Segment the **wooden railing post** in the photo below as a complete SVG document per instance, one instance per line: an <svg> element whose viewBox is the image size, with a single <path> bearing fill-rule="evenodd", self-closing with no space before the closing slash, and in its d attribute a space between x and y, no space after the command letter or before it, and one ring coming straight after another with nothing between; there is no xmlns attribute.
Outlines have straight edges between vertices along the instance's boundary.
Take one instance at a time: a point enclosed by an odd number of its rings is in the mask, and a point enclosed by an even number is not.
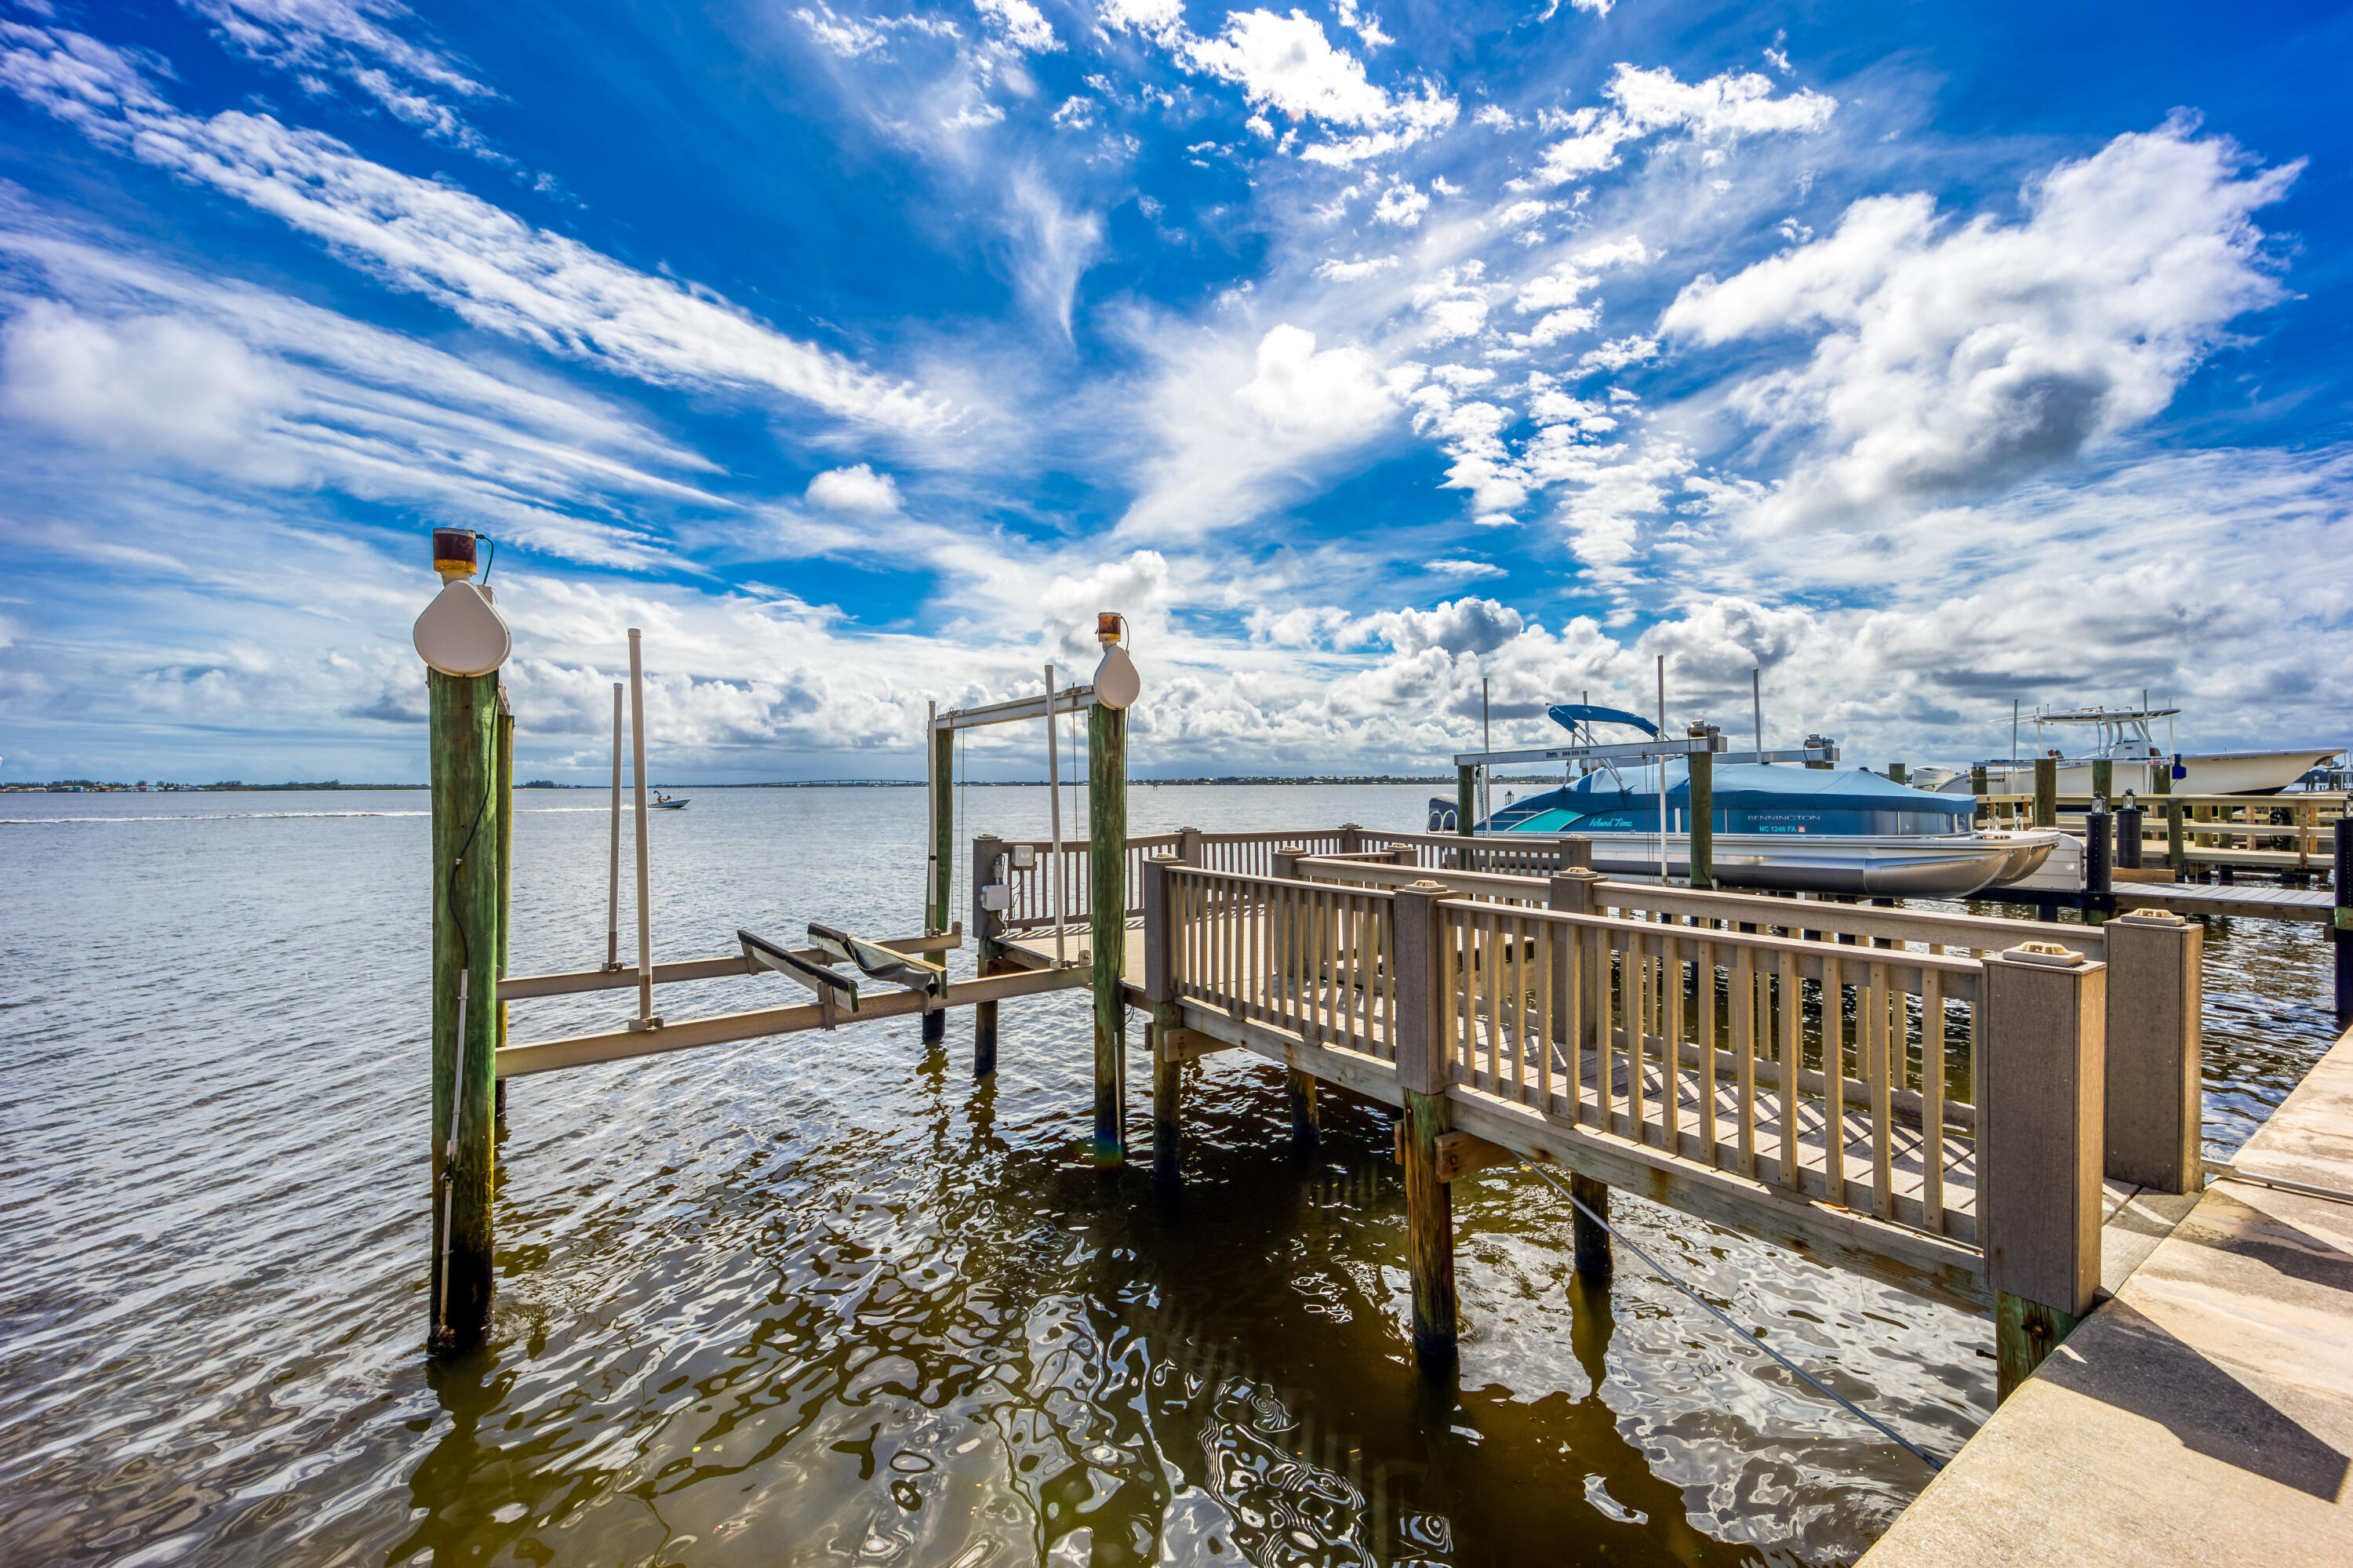
<svg viewBox="0 0 2353 1568"><path fill-rule="evenodd" d="M970 878L971 898L969 919L975 941L976 972L980 978L994 975L1002 968L1001 946L997 938L998 916L986 906L986 890L997 880L998 863L1007 852L1001 839L986 833L974 840ZM999 1025L998 1004L991 1000L974 1004L974 1080L984 1080L996 1072ZM925 1015L926 1024L933 1016L944 1017L944 1012Z"/></svg>
<svg viewBox="0 0 2353 1568"><path fill-rule="evenodd" d="M1441 1372L1456 1362L1457 1317L1450 1191L1438 1171L1438 1139L1451 1128L1446 1054L1447 997L1452 978L1448 971L1441 886L1426 882L1396 891L1392 906L1393 959L1396 965L1396 1069L1403 1104L1400 1141L1406 1181L1413 1335L1418 1363L1427 1372Z"/></svg>
<svg viewBox="0 0 2353 1568"><path fill-rule="evenodd" d="M1605 1287L1614 1269L1609 1234L1605 1225L1609 1211L1609 1188L1599 1179L1571 1171L1571 1194L1598 1218L1588 1218L1585 1210L1572 1210L1572 1233L1575 1271L1590 1284ZM1548 1038L1565 1048L1571 1075L1566 1090L1573 1106L1580 1094L1576 1076L1582 1060L1586 1021L1598 1002L1592 996L1582 997L1580 1017L1571 1020L1568 1012L1569 985L1555 980ZM1605 878L1588 868L1564 870L1549 878L1547 906L1557 911L1584 915L1593 914L1595 890ZM1551 971L1559 978L1586 972L1575 964L1575 938L1567 929L1556 934ZM1589 867L1591 842L1581 839L1564 842L1564 853L1573 844L1583 851L1585 864Z"/></svg>
<svg viewBox="0 0 2353 1568"><path fill-rule="evenodd" d="M1089 878L1094 1028L1094 1162L1115 1166L1124 1161L1124 1007L1121 984L1125 955L1125 846L1126 839L1125 712L1097 701L1089 707Z"/></svg>
<svg viewBox="0 0 2353 1568"><path fill-rule="evenodd" d="M434 1262L428 1303L430 1342L437 1351L463 1351L480 1345L488 1333L493 1292L492 1224L496 1052L501 1010L497 984L501 948L499 678L495 673L467 677L428 671L430 800L432 812L433 1042L430 1132Z"/></svg>
<svg viewBox="0 0 2353 1568"><path fill-rule="evenodd" d="M2174 1194L2200 1189L2202 1122L2202 925L2158 909L2126 913L2106 925L2106 1033L2104 1171L2110 1178Z"/></svg>
<svg viewBox="0 0 2353 1568"><path fill-rule="evenodd" d="M1145 991L1151 1007L1151 1041L1154 1069L1154 1175L1156 1182L1172 1186L1180 1180L1181 1059L1174 1053L1174 1035L1183 1023L1178 1001L1178 951L1171 902L1171 870L1184 863L1166 854L1145 860L1143 875Z"/></svg>
<svg viewBox="0 0 2353 1568"><path fill-rule="evenodd" d="M1467 838L1473 836L1475 826L1475 773L1472 766L1458 766L1456 829L1457 836ZM1472 862L1467 849L1456 853L1455 869L1472 869Z"/></svg>
<svg viewBox="0 0 2353 1568"><path fill-rule="evenodd" d="M1205 868L1205 834L1198 828L1184 827L1177 832L1180 842L1176 856L1183 864L1198 868Z"/></svg>
<svg viewBox="0 0 2353 1568"><path fill-rule="evenodd" d="M1999 1397L2012 1393L2089 1311L2099 1283L2104 1157L2105 967L2051 944L2032 943L1986 959L1982 972L1978 1141L1979 1213L1988 1285L1995 1296Z"/></svg>
<svg viewBox="0 0 2353 1568"><path fill-rule="evenodd" d="M1339 832L1341 853L1350 854L1361 853L1364 848L1362 825L1353 822L1343 823Z"/></svg>
<svg viewBox="0 0 2353 1568"><path fill-rule="evenodd" d="M2353 815L2341 815L2333 826L2332 865L2334 976L2334 1000L2337 1017L2340 1022L2353 1017Z"/></svg>

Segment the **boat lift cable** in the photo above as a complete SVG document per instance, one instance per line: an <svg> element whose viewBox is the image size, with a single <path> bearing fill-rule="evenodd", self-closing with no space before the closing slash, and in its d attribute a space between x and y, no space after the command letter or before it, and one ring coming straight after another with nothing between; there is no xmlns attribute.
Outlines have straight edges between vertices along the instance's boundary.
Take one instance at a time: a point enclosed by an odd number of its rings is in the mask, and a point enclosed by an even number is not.
<svg viewBox="0 0 2353 1568"><path fill-rule="evenodd" d="M1546 1168L1526 1163L1523 1166L1558 1189L1582 1215L1605 1230L1614 1240L1633 1253L1650 1270L1706 1310L1735 1334L1762 1351L1778 1364L1938 1472L1944 1465L1891 1427L1827 1385L1767 1342L1760 1335L1745 1329L1720 1308L1662 1266L1644 1250L1576 1196L1569 1185Z"/></svg>

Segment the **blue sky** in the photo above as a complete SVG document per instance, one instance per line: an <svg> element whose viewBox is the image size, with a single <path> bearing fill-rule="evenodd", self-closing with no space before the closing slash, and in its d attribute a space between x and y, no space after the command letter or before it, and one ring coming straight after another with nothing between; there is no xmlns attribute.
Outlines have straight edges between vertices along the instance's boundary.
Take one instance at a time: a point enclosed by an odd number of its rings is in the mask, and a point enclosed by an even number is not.
<svg viewBox="0 0 2353 1568"><path fill-rule="evenodd" d="M1587 692L1642 706L1664 653L1672 716L1746 727L1749 670L1763 668L1770 739L1831 733L1858 758L1962 761L2000 749L2011 705L2175 698L2185 740L2208 745L2349 739L2347 370L2353 16L2337 7L2038 6L1323 4L1242 10L1158 0L1003 0L911 10L808 5L421 6L349 0L210 0L100 6L0 7L0 778L421 778L422 679L406 629L431 592L425 530L457 524L494 535L526 768L592 779L628 625L646 627L659 771L676 779L913 775L923 705L990 700L1092 670L1092 613L1125 610L1146 681L1132 758L1138 774L1426 768L1474 737L1484 681L1504 741L1544 737L1543 705ZM1033 739L1001 736L974 752L982 773L1034 775Z"/></svg>

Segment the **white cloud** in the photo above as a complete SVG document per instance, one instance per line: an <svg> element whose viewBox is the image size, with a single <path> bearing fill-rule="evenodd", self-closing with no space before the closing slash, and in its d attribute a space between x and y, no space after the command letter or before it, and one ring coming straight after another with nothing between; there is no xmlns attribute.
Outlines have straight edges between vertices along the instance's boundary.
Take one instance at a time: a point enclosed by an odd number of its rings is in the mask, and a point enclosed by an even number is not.
<svg viewBox="0 0 2353 1568"><path fill-rule="evenodd" d="M890 474L878 474L870 464L860 464L823 471L813 478L807 489L807 499L832 513L860 516L878 516L899 513L902 503L895 480Z"/></svg>
<svg viewBox="0 0 2353 1568"><path fill-rule="evenodd" d="M1063 47L1042 14L1029 0L975 0L978 13L997 26L1014 48L1034 53L1060 51Z"/></svg>
<svg viewBox="0 0 2353 1568"><path fill-rule="evenodd" d="M1183 0L1101 0L1097 12L1105 25L1115 30L1136 29L1165 43L1183 29Z"/></svg>
<svg viewBox="0 0 2353 1568"><path fill-rule="evenodd" d="M1508 111L1494 103L1488 103L1479 108L1472 116L1474 123L1498 130L1514 129L1519 122Z"/></svg>
<svg viewBox="0 0 2353 1568"><path fill-rule="evenodd" d="M1541 164L1526 183L1551 186L1617 165L1621 145L1660 132L1681 130L1704 142L1728 141L1749 135L1815 132L1827 126L1837 100L1808 89L1775 99L1772 81L1759 73L1725 73L1692 84L1680 81L1670 68L1645 69L1620 61L1602 95L1617 106L1608 111L1590 105L1547 121L1572 133L1546 149Z"/></svg>
<svg viewBox="0 0 2353 1568"><path fill-rule="evenodd" d="M1355 0L1335 0L1335 14L1341 25L1359 37L1367 49L1375 49L1397 41L1381 29L1377 18L1368 12L1360 10Z"/></svg>
<svg viewBox="0 0 2353 1568"><path fill-rule="evenodd" d="M1358 281L1398 266L1398 259L1392 255L1367 260L1361 260L1344 262L1328 258L1315 268L1314 275L1319 279L1336 281Z"/></svg>
<svg viewBox="0 0 2353 1568"><path fill-rule="evenodd" d="M10 314L0 343L0 397L22 438L37 430L109 456L111 490L127 491L142 474L211 476L314 502L320 489L430 512L569 559L615 566L650 566L665 555L631 514L638 503L681 504L723 514L733 503L667 475L714 466L572 388L532 384L508 366L493 370L267 291L198 279L60 236L18 210L0 221L0 308Z"/></svg>
<svg viewBox="0 0 2353 1568"><path fill-rule="evenodd" d="M1286 17L1262 9L1229 14L1222 33L1207 39L1171 30L1164 39L1193 68L1240 86L1252 107L1270 107L1293 121L1362 131L1362 135L1304 146L1301 157L1342 167L1403 149L1454 121L1460 106L1425 80L1417 93L1392 93L1369 81L1360 60L1331 45L1319 23L1296 9Z"/></svg>
<svg viewBox="0 0 2353 1568"><path fill-rule="evenodd" d="M1434 574L1463 579L1471 579L1506 576L1506 570L1489 563L1472 559L1432 559L1425 563L1425 570Z"/></svg>
<svg viewBox="0 0 2353 1568"><path fill-rule="evenodd" d="M1986 215L1954 228L1926 196L1873 197L1852 205L1832 236L1764 260L1721 282L1704 275L1686 288L1662 318L1662 329L1704 345L1804 328L1821 331L1806 362L1744 385L1735 405L1755 422L1809 443L1801 471L1765 510L1778 521L1870 514L1996 488L2072 459L2158 414L2193 367L2225 341L2232 320L2285 297L2249 215L2284 195L2302 165L2247 173L2234 146L2172 123L2152 132L2120 136L2092 158L2060 164L2023 193L2024 220L2005 225Z"/></svg>
<svg viewBox="0 0 2353 1568"><path fill-rule="evenodd" d="M360 157L343 143L313 132L290 130L269 116L229 111L206 119L183 113L155 94L131 58L85 36L0 22L0 82L105 146L238 198L321 241L392 286L432 299L476 326L657 384L753 387L777 391L843 418L917 429L942 424L948 410L909 386L873 375L837 355L779 333L718 299L627 267L573 238L528 226L510 213L448 184L408 176Z"/></svg>
<svg viewBox="0 0 2353 1568"><path fill-rule="evenodd" d="M1400 227L1413 227L1418 225L1430 204L1430 198L1409 183L1400 181L1384 191L1375 207L1373 217L1377 222Z"/></svg>
<svg viewBox="0 0 2353 1568"><path fill-rule="evenodd" d="M804 7L793 12L822 47L843 58L855 58L871 55L888 58L883 53L894 35L904 33L952 37L960 36L954 23L944 19L911 15L895 17L842 16L820 1L813 10Z"/></svg>
<svg viewBox="0 0 2353 1568"><path fill-rule="evenodd" d="M1283 323L1265 332L1245 353L1228 339L1193 346L1173 358L1148 401L1164 451L1145 466L1144 491L1119 526L1124 537L1200 536L1260 516L1341 455L1356 450L1399 421L1402 395L1422 373L1422 366L1409 363L1385 367L1367 350L1349 344L1319 350L1315 333Z"/></svg>
<svg viewBox="0 0 2353 1568"><path fill-rule="evenodd" d="M212 23L216 37L235 53L295 75L307 91L327 91L323 78L341 78L399 119L431 135L505 163L439 94L468 100L489 98L491 90L449 56L401 37L391 26L411 19L411 13L396 0L183 0L183 4Z"/></svg>
<svg viewBox="0 0 2353 1568"><path fill-rule="evenodd" d="M1579 369L1587 373L1613 372L1655 357L1661 346L1656 339L1637 335L1609 341L1582 355L1578 363Z"/></svg>

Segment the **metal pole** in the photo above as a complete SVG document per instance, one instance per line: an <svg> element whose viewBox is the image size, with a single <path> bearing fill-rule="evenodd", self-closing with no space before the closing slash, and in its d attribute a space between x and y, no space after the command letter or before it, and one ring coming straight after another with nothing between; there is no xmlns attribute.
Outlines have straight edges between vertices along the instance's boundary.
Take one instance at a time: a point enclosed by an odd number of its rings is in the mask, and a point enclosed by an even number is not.
<svg viewBox="0 0 2353 1568"><path fill-rule="evenodd" d="M1491 780L1493 768L1483 764L1479 770L1479 798L1480 816L1482 821L1492 821ZM1489 679L1482 676L1482 751L1493 753L1492 728L1489 709Z"/></svg>
<svg viewBox="0 0 2353 1568"><path fill-rule="evenodd" d="M937 705L935 700L928 703L923 745L927 770L926 782L926 828L927 858L924 877L924 927L927 932L942 928L945 915L935 906L934 893L938 838L937 826L939 789L937 777Z"/></svg>
<svg viewBox="0 0 2353 1568"><path fill-rule="evenodd" d="M1761 765L1764 750L1762 733L1761 708L1761 667L1752 669L1752 700L1755 747Z"/></svg>
<svg viewBox="0 0 2353 1568"><path fill-rule="evenodd" d="M1667 759L1662 754L1658 759L1659 778L1658 798L1660 874L1662 885L1668 879L1667 779ZM1666 730L1666 713L1664 700L1664 658L1663 654L1657 656L1658 733L1661 739L1664 740Z"/></svg>
<svg viewBox="0 0 2353 1568"><path fill-rule="evenodd" d="M610 850L608 885L608 939L606 969L617 970L621 966L618 959L617 901L619 889L623 722L623 683L613 683L613 737L610 810Z"/></svg>
<svg viewBox="0 0 2353 1568"><path fill-rule="evenodd" d="M2018 758L2020 718L2020 700L2013 698L2012 732L2009 758L2004 769L2004 793L2016 794L2015 769Z"/></svg>
<svg viewBox="0 0 2353 1568"><path fill-rule="evenodd" d="M1061 865L1062 845L1059 760L1054 708L1054 670L1050 661L1044 668L1050 792L1050 810L1051 846L1048 872L1053 897L1055 962L1058 969L1066 964L1065 943L1066 915Z"/></svg>
<svg viewBox="0 0 2353 1568"><path fill-rule="evenodd" d="M648 810L645 775L645 734L642 682L641 630L631 627L628 632L630 664L630 707L634 812L636 841L637 918L638 959L638 1015L630 1027L641 1030L659 1027L659 1020L651 1011L652 997L648 844Z"/></svg>

